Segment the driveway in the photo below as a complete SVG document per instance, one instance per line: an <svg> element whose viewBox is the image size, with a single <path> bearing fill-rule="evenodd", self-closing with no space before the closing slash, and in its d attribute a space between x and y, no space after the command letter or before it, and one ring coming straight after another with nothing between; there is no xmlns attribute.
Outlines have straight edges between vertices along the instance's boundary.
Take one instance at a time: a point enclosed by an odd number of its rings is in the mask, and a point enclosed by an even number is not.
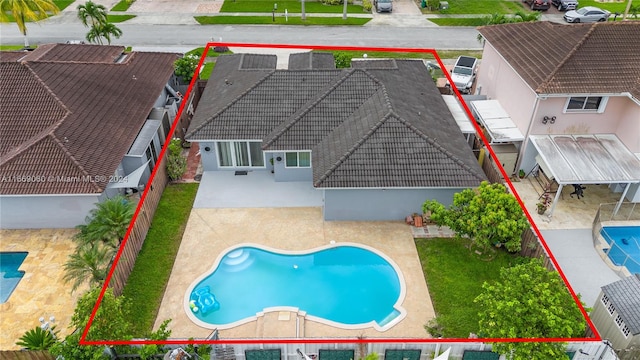
<svg viewBox="0 0 640 360"><path fill-rule="evenodd" d="M437 27L437 25L427 20L426 16L422 14L417 4L412 0L393 0L393 11L390 13L377 13L373 7L372 10L373 19L364 26L382 26L405 27Z"/></svg>

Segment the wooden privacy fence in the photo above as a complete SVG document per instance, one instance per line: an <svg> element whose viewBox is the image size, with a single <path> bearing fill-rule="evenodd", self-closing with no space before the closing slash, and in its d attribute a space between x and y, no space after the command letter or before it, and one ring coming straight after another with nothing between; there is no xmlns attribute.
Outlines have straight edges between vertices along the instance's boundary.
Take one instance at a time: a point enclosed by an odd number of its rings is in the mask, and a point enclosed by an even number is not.
<svg viewBox="0 0 640 360"><path fill-rule="evenodd" d="M542 258L543 264L547 269L552 271L556 270L553 263L544 249L541 243L536 235L530 227L524 230L521 236L521 248L520 255L531 258Z"/></svg>
<svg viewBox="0 0 640 360"><path fill-rule="evenodd" d="M482 169L491 183L506 183L501 173L493 161L492 161L489 153L485 151L486 155L482 163Z"/></svg>
<svg viewBox="0 0 640 360"><path fill-rule="evenodd" d="M113 289L115 296L121 295L128 278L135 264L139 252L143 244L162 194L168 182L168 178L166 168L166 153L160 162L156 173L147 195L129 236L108 286Z"/></svg>

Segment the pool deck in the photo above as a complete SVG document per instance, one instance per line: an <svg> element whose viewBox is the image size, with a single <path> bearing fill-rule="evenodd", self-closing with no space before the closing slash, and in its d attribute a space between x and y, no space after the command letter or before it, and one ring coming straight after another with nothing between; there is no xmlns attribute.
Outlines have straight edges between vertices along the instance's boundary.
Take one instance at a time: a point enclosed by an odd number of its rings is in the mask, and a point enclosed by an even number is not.
<svg viewBox="0 0 640 360"><path fill-rule="evenodd" d="M86 291L87 287L83 286L73 293L70 292L70 285L64 283L62 279L64 275L63 265L67 261L67 257L74 251L75 245L71 239L77 230L72 229L39 229L37 230L0 230L0 251L29 251L28 255L19 269L25 271L24 276L6 303L0 305L0 349L5 350L21 349L14 343L27 331L40 325L38 318L43 317L48 321L51 316L55 316L55 324L60 332L59 336L65 336L73 330L68 328L78 298Z"/></svg>
<svg viewBox="0 0 640 360"><path fill-rule="evenodd" d="M329 244L330 241L359 243L373 247L382 252L398 264L405 280L407 292L402 306L407 310L407 317L384 333L371 328L352 330L341 329L310 320L293 312L284 311L268 312L254 321L229 329L219 331L220 339L278 339L302 337L309 338L354 338L361 335L370 338L429 338L423 326L435 315L433 307L418 257L410 227L402 222L324 222L320 207L299 207L295 208L250 208L218 209L194 208L191 213L156 321L155 328L165 319L171 318L170 327L174 338L206 338L212 330L198 326L187 317L183 303L187 288L199 276L205 272L209 272L220 254L230 247L242 243L253 243L277 249L298 251L311 249ZM304 289L290 289L304 294ZM300 326L296 332L296 322Z"/></svg>

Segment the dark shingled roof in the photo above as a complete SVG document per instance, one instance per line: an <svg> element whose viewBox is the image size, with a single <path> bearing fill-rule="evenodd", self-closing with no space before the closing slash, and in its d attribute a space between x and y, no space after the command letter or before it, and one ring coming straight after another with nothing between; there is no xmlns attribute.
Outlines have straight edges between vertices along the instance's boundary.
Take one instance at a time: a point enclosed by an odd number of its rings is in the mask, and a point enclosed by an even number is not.
<svg viewBox="0 0 640 360"><path fill-rule="evenodd" d="M629 93L640 102L640 63L637 58L640 53L640 22L616 22L588 24L577 24L570 26L547 22L515 23L480 27L479 31L482 35L535 91L542 94L569 93L579 94L600 93ZM546 34L546 36L531 36L531 34Z"/></svg>
<svg viewBox="0 0 640 360"><path fill-rule="evenodd" d="M636 274L604 286L602 288L603 293L610 299L619 315L621 316L625 324L629 329L632 335L636 335L640 334L640 274Z"/></svg>
<svg viewBox="0 0 640 360"><path fill-rule="evenodd" d="M486 178L422 62L413 60L373 61L360 61L359 68L336 70L277 70L259 72L238 70L239 55L222 58L223 67L216 65L200 103L217 102L206 110L200 105L192 123L197 125L187 133L188 140L262 140L264 150L312 150L313 186L330 188L341 187L353 188L406 187L474 187ZM219 89L220 95L209 89ZM247 91L241 91L235 87L243 87Z"/></svg>
<svg viewBox="0 0 640 360"><path fill-rule="evenodd" d="M291 54L289 57L288 70L299 70L322 69L336 69L335 59L332 53L312 52L304 52L306 53Z"/></svg>
<svg viewBox="0 0 640 360"><path fill-rule="evenodd" d="M114 172L136 138L155 102L173 73L173 63L177 58L177 54L159 53L131 53L122 61L123 47L82 45L51 44L40 47L28 55L29 61L23 59L19 62L1 60L0 65L0 111L3 115L0 119L1 136L0 147L0 174L5 177L82 177L109 176ZM49 194L102 193L107 182L46 180L48 181L4 181L0 186L0 192L4 194ZM67 52L70 58L62 57Z"/></svg>

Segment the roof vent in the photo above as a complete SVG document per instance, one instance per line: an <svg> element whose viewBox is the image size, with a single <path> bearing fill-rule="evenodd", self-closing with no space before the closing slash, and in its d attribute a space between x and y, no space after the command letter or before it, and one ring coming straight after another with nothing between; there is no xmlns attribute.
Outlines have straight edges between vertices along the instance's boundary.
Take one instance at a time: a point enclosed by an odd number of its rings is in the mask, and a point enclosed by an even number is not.
<svg viewBox="0 0 640 360"><path fill-rule="evenodd" d="M128 56L127 54L123 53L115 60L115 63L119 63L117 64L123 63Z"/></svg>

